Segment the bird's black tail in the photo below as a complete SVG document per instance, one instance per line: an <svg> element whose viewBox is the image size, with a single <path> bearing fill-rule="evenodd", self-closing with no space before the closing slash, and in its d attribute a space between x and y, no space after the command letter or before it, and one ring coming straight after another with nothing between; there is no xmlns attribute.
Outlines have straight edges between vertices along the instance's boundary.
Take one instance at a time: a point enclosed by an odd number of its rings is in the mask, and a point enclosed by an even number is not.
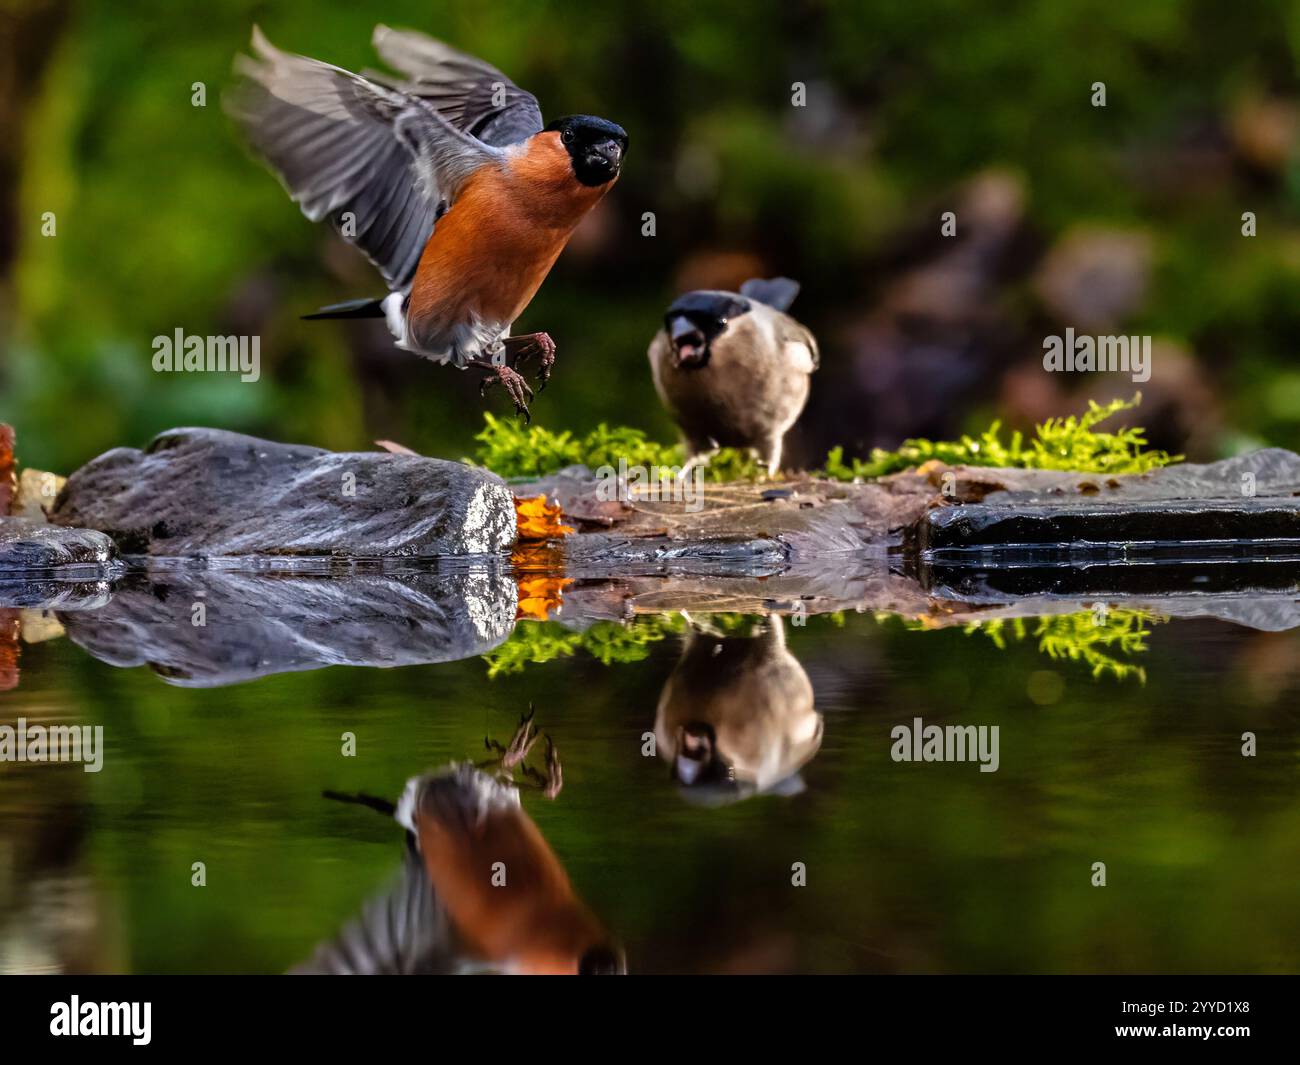
<svg viewBox="0 0 1300 1065"><path fill-rule="evenodd" d="M396 808L395 804L387 800L362 793L350 794L344 794L330 790L326 790L321 793L324 798L340 802L365 806L389 816L394 815Z"/></svg>
<svg viewBox="0 0 1300 1065"><path fill-rule="evenodd" d="M322 308L315 312L301 316L303 320L334 319L379 318L385 317L381 299L373 299L362 298L347 301Z"/></svg>

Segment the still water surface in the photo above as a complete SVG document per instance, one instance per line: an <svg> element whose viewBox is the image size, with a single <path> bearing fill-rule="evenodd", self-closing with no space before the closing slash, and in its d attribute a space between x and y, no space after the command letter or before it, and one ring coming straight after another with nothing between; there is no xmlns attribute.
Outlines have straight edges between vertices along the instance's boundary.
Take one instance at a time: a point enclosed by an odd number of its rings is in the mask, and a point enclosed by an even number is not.
<svg viewBox="0 0 1300 1065"><path fill-rule="evenodd" d="M1139 657L1147 677L1093 677L1086 664L1044 655L1032 635L999 649L987 633L911 628L898 618L851 614L793 623L731 618L650 619L637 622L645 641L603 666L587 644L543 662L497 666L482 658L386 669L334 666L202 689L169 682L147 666L109 666L66 637L21 646L19 686L0 695L0 725L26 719L103 725L103 771L71 765L0 765L0 965L5 971L282 972L307 961L399 877L406 854L402 827L372 810L322 799L325 788L397 799L408 777L457 761L486 759L485 735L506 744L528 705L558 750L564 786L554 801L525 786L521 804L591 910L622 946L630 972L1300 971L1300 637L1205 620L1155 624ZM924 723L999 726L999 766L893 761L891 731L920 717ZM689 739L715 752L713 763L669 765L672 747ZM523 620L509 644L545 631ZM1242 757L1243 732L1257 735L1258 754ZM545 773L540 742L527 761ZM206 885L193 885L195 862L203 862Z"/></svg>

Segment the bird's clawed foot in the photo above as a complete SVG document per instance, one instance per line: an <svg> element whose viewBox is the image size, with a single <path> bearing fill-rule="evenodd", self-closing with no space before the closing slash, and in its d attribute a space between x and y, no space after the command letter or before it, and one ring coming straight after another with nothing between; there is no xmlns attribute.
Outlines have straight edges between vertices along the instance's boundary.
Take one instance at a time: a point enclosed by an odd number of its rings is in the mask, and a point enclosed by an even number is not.
<svg viewBox="0 0 1300 1065"><path fill-rule="evenodd" d="M517 769L527 782L541 790L546 798L555 800L563 786L562 767L554 744L550 736L546 734L545 774L524 761L542 736L536 729L533 709L530 705L528 712L522 716L514 734L506 747L489 737L484 737L485 748L496 753L497 757L481 764L480 768L496 764L503 775L512 776Z"/></svg>
<svg viewBox="0 0 1300 1065"><path fill-rule="evenodd" d="M563 776L561 763L551 737L546 734L545 774L530 766L525 765L521 768L525 776L541 789L543 796L554 801L563 787Z"/></svg>
<svg viewBox="0 0 1300 1065"><path fill-rule="evenodd" d="M539 332L507 338L503 341L507 354L513 358L516 364L521 360L535 356L539 357L538 379L539 383L538 391L543 391L550 377L556 357L556 345L547 333Z"/></svg>
<svg viewBox="0 0 1300 1065"><path fill-rule="evenodd" d="M495 366L484 367L488 371L480 387L481 397L492 384L499 382L504 386L515 405L516 412L524 417L526 425L531 419L527 403L535 397L533 391L518 372L505 365Z"/></svg>
<svg viewBox="0 0 1300 1065"><path fill-rule="evenodd" d="M708 447L694 452L683 465L677 479L684 481L690 477L695 468L707 468L719 450L718 445L712 444Z"/></svg>
<svg viewBox="0 0 1300 1065"><path fill-rule="evenodd" d="M523 762L540 737L533 723L534 711L531 705L528 712L522 716L515 732L508 745L504 747L489 736L484 739L485 748L500 753L499 763L502 769L511 772Z"/></svg>

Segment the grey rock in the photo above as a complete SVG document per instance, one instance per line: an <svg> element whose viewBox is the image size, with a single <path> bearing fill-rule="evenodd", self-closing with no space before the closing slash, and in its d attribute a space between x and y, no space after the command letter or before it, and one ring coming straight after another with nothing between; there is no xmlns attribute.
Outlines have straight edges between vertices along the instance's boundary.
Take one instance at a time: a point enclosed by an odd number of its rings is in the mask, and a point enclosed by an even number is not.
<svg viewBox="0 0 1300 1065"><path fill-rule="evenodd" d="M1128 504L1061 501L1056 504L1020 503L1013 505L966 504L937 508L926 513L916 527L918 549L929 559L973 557L983 565L1000 556L1028 554L1041 561L1051 556L1063 561L1202 560L1233 560L1250 549L1263 555L1300 554L1300 499L1269 497L1265 498L1149 501L1138 499Z"/></svg>
<svg viewBox="0 0 1300 1065"><path fill-rule="evenodd" d="M1253 490L1254 497L1289 496L1300 494L1300 455L1281 448L1266 448L1210 464L1181 463L1139 474L1113 476L1063 471L956 469L957 478L981 475L998 483L995 490L982 499L990 505L1017 505L1029 502L1056 502L1064 495L1085 494L1092 503L1127 503L1136 501L1207 500L1241 500L1248 497L1244 489Z"/></svg>
<svg viewBox="0 0 1300 1065"><path fill-rule="evenodd" d="M497 553L509 547L516 537L512 494L501 479L486 471L455 462L386 452L336 453L313 447L276 443L220 430L184 427L159 434L144 451L121 447L99 456L71 476L49 514L56 525L98 528L113 538L124 553L168 557L212 557L258 555L342 556L355 558L424 557Z"/></svg>
<svg viewBox="0 0 1300 1065"><path fill-rule="evenodd" d="M108 577L97 579L75 578L62 579L53 574L16 574L2 573L0 577L0 609L9 608L52 610L96 610L107 604L110 599L113 580Z"/></svg>
<svg viewBox="0 0 1300 1065"><path fill-rule="evenodd" d="M76 566L90 568L111 566L118 556L112 540L101 533L87 528L56 527L31 518L0 517L0 575L28 574Z"/></svg>
<svg viewBox="0 0 1300 1065"><path fill-rule="evenodd" d="M1143 474L1116 476L1029 470L954 470L958 502L930 509L910 529L909 544L927 561L988 567L1002 565L1039 566L1053 562L1073 566L1128 563L1252 562L1300 557L1300 456L1281 449L1266 449L1216 463L1177 465Z"/></svg>
<svg viewBox="0 0 1300 1065"><path fill-rule="evenodd" d="M788 552L780 542L767 538L683 541L661 536L633 537L592 533L567 539L563 546L563 573L582 579L622 576L658 576L701 575L762 576L779 573L787 567Z"/></svg>
<svg viewBox="0 0 1300 1065"><path fill-rule="evenodd" d="M1064 555L1043 559L1007 551L995 555L987 562L921 559L915 566L915 576L926 591L939 599L968 602L1025 600L1060 597L1096 599L1136 598L1152 601L1183 596L1294 598L1300 593L1300 562L1293 558L1268 558L1230 560L1148 559L1138 562L1121 556L1111 560L1079 552L1072 564Z"/></svg>

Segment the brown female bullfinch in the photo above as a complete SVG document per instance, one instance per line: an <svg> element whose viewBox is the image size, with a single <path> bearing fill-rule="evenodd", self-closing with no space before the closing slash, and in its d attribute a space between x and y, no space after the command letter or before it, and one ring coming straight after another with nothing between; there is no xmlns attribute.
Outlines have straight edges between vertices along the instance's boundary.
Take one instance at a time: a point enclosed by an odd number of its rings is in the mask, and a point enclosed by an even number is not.
<svg viewBox="0 0 1300 1065"><path fill-rule="evenodd" d="M682 656L662 690L656 714L655 733L658 754L671 764L673 778L681 785L684 795L706 804L721 804L765 793L795 794L803 788L797 771L815 756L822 742L823 720L814 705L814 692L806 671L787 649L782 617L773 614L757 636L723 636L691 626Z"/></svg>
<svg viewBox="0 0 1300 1065"><path fill-rule="evenodd" d="M279 51L255 27L251 43L256 58L240 56L235 63L240 79L225 103L255 149L311 221L328 219L345 239L362 250L382 273L390 292L385 298L355 300L322 309L308 318L384 317L399 347L441 363L484 368L484 387L499 380L524 416L533 392L511 363L535 354L540 360L539 381L546 384L556 349L547 333L510 336L511 325L529 304L582 218L604 197L618 177L629 138L620 126L595 116L569 116L544 125L537 100L490 65L424 35L380 26L372 37L377 52L404 77L362 76L320 61Z"/></svg>
<svg viewBox="0 0 1300 1065"><path fill-rule="evenodd" d="M721 446L753 450L772 476L779 467L784 436L803 410L809 394L809 377L819 364L818 345L810 330L785 313L800 289L797 283L785 278L746 281L739 293L699 289L682 295L670 306L647 352L657 392L681 430L688 453L688 469L704 461Z"/></svg>

